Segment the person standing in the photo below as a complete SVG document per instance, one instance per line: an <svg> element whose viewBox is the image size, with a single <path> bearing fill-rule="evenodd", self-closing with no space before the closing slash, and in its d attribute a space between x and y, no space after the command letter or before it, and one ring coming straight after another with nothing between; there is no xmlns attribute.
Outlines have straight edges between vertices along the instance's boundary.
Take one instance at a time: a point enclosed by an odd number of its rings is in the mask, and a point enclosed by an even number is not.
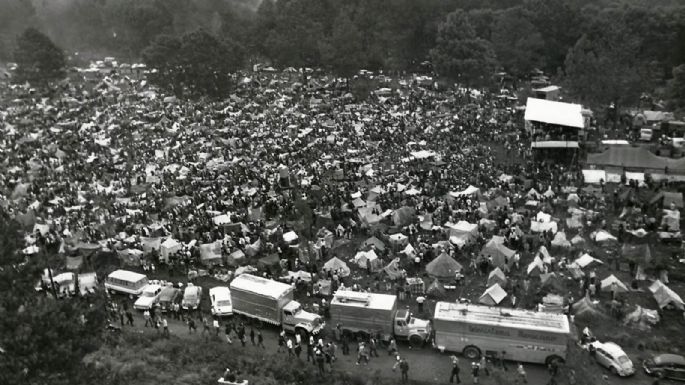
<svg viewBox="0 0 685 385"><path fill-rule="evenodd" d="M203 325L203 329L202 334L204 337L205 335L207 339L211 334L210 327L208 319L205 316L201 315L201 321Z"/></svg>
<svg viewBox="0 0 685 385"><path fill-rule="evenodd" d="M342 337L342 354L345 355L349 355L349 337L345 334L343 334Z"/></svg>
<svg viewBox="0 0 685 385"><path fill-rule="evenodd" d="M170 332L169 334L168 322L165 316L162 321L163 331L163 335L165 338L169 338Z"/></svg>
<svg viewBox="0 0 685 385"><path fill-rule="evenodd" d="M278 340L278 347L277 352L280 353L283 351L285 343L285 331L282 330L279 335Z"/></svg>
<svg viewBox="0 0 685 385"><path fill-rule="evenodd" d="M307 345L307 362L310 362L310 357L311 359L311 363L315 365L316 363L316 359L314 353L314 345L312 340L310 339L309 343Z"/></svg>
<svg viewBox="0 0 685 385"><path fill-rule="evenodd" d="M523 366L521 363L519 363L517 369L517 377L518 381L517 382L519 381L525 384L528 382L527 379L527 375Z"/></svg>
<svg viewBox="0 0 685 385"><path fill-rule="evenodd" d="M377 350L377 340L373 337L371 337L369 342L370 350L370 356L373 357L379 357Z"/></svg>
<svg viewBox="0 0 685 385"><path fill-rule="evenodd" d="M418 305L418 311L419 313L423 313L424 305L424 303L426 299L424 296L420 295L416 298L416 301Z"/></svg>
<svg viewBox="0 0 685 385"><path fill-rule="evenodd" d="M220 325L218 320L216 319L213 320L213 325L215 332L215 336L218 337L220 332Z"/></svg>
<svg viewBox="0 0 685 385"><path fill-rule="evenodd" d="M299 361L300 358L301 352L302 351L301 344L302 343L296 343L296 344L294 348L295 355Z"/></svg>
<svg viewBox="0 0 685 385"><path fill-rule="evenodd" d="M232 340L230 337L232 326L230 323L226 323L225 326L225 335L226 339L229 344L232 344Z"/></svg>
<svg viewBox="0 0 685 385"><path fill-rule="evenodd" d="M194 330L196 333L197 328L195 322L195 321L192 317L188 317L187 324L188 324L189 334L193 332Z"/></svg>
<svg viewBox="0 0 685 385"><path fill-rule="evenodd" d="M472 365L472 370L473 382L474 384L478 384L479 382L479 372L480 366L477 362L473 362Z"/></svg>
<svg viewBox="0 0 685 385"><path fill-rule="evenodd" d="M250 337L251 343L254 347L255 345L255 333L253 328L251 325L250 330Z"/></svg>
<svg viewBox="0 0 685 385"><path fill-rule="evenodd" d="M145 310L143 314L145 320L145 324L144 327L148 327L148 323L151 327L154 327L150 313L150 311L149 310Z"/></svg>
<svg viewBox="0 0 685 385"><path fill-rule="evenodd" d="M390 341L388 348L388 355L398 354L397 347L396 342L394 338L393 337Z"/></svg>
<svg viewBox="0 0 685 385"><path fill-rule="evenodd" d="M294 347L292 339L288 338L286 344L287 352L289 357L292 357L294 354Z"/></svg>
<svg viewBox="0 0 685 385"><path fill-rule="evenodd" d="M264 339L260 329L258 329L257 332L257 347L261 347L260 346L265 350Z"/></svg>
<svg viewBox="0 0 685 385"><path fill-rule="evenodd" d="M480 363L480 369L483 370L486 376L490 376L490 371L488 366L489 362L489 361L484 354L481 358Z"/></svg>
<svg viewBox="0 0 685 385"><path fill-rule="evenodd" d="M400 361L399 366L401 373L401 378L403 383L406 383L408 380L408 376L409 366L408 361L404 358L403 357Z"/></svg>
<svg viewBox="0 0 685 385"><path fill-rule="evenodd" d="M456 378L456 383L460 385L461 381L459 376L460 372L460 369L458 363L458 359L454 354L451 358L452 362L452 368L450 378L448 382L453 383L455 376Z"/></svg>
<svg viewBox="0 0 685 385"><path fill-rule="evenodd" d="M134 321L132 312L130 310L126 310L126 314L128 326L129 325L133 327L134 325Z"/></svg>

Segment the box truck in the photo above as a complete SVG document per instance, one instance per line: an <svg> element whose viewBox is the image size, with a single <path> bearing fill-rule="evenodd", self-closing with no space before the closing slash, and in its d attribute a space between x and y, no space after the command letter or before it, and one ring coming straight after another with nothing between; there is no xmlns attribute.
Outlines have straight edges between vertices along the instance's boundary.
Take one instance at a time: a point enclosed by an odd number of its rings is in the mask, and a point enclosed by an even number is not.
<svg viewBox="0 0 685 385"><path fill-rule="evenodd" d="M310 334L317 334L325 325L323 319L318 315L302 310L301 304L294 300L294 288L290 285L272 280L248 274L242 274L234 279L230 284L230 289L234 315L238 314L267 323L280 326L286 331Z"/></svg>
<svg viewBox="0 0 685 385"><path fill-rule="evenodd" d="M339 290L334 294L330 304L330 321L341 325L342 333L348 333L363 337L370 335L380 334L382 339L387 341L391 338L408 341L414 346L422 346L431 336L431 326L430 321L414 318L408 309L398 309L397 297L392 295Z"/></svg>

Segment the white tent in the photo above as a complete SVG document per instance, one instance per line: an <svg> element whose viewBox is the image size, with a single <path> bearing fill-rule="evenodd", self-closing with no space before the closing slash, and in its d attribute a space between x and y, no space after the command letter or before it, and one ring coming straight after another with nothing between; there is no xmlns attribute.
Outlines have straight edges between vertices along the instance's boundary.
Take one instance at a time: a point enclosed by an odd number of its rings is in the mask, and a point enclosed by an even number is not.
<svg viewBox="0 0 685 385"><path fill-rule="evenodd" d="M231 216L227 214L223 214L213 217L212 220L215 225L219 225L228 224L231 222L230 217Z"/></svg>
<svg viewBox="0 0 685 385"><path fill-rule="evenodd" d="M551 264L554 260L554 259L550 254L546 247L542 244L535 255L542 259L543 263L547 264Z"/></svg>
<svg viewBox="0 0 685 385"><path fill-rule="evenodd" d="M378 258L377 254L372 250L368 250L370 251L361 251L356 254L354 258L355 263L357 263L359 267L363 268L367 268L368 263L370 263Z"/></svg>
<svg viewBox="0 0 685 385"><path fill-rule="evenodd" d="M177 252L182 249L182 244L176 240L172 238L168 238L161 244L161 248L160 250L162 258L168 262L169 256Z"/></svg>
<svg viewBox="0 0 685 385"><path fill-rule="evenodd" d="M324 270L337 271L340 277L346 277L350 275L350 270L346 263L338 258L334 257L327 261L324 265Z"/></svg>
<svg viewBox="0 0 685 385"><path fill-rule="evenodd" d="M588 266L593 263L601 263L603 262L593 257L586 253L580 257L573 262L576 265L581 268L584 268Z"/></svg>
<svg viewBox="0 0 685 385"><path fill-rule="evenodd" d="M679 295L660 281L661 280L656 280L648 289L653 293L654 297L660 308L664 309L662 308L669 306L673 306L678 309L681 310L685 309L685 303Z"/></svg>
<svg viewBox="0 0 685 385"><path fill-rule="evenodd" d="M448 194L454 197L468 196L480 193L480 189L474 186L470 185L467 188L461 191L457 192L451 192Z"/></svg>
<svg viewBox="0 0 685 385"><path fill-rule="evenodd" d="M622 292L628 292L629 290L627 286L616 277L612 274L606 278L601 281L601 291L611 292L613 287L616 287L617 292L621 293Z"/></svg>
<svg viewBox="0 0 685 385"><path fill-rule="evenodd" d="M497 267L491 271L488 277L487 284L488 287L490 287L494 285L494 284L498 284L502 286L506 285L507 281L506 275L504 273L499 267Z"/></svg>
<svg viewBox="0 0 685 385"><path fill-rule="evenodd" d="M596 242L617 241L617 238L608 232L604 230L599 230L591 235Z"/></svg>
<svg viewBox="0 0 685 385"><path fill-rule="evenodd" d="M556 234L558 230L558 228L557 223L553 221L551 222L539 222L533 221L530 228L532 232L542 232L551 231Z"/></svg>
<svg viewBox="0 0 685 385"><path fill-rule="evenodd" d="M289 243L290 243L297 240L298 238L297 234L293 231L289 231L289 232L283 234L283 238L284 242Z"/></svg>
<svg viewBox="0 0 685 385"><path fill-rule="evenodd" d="M554 238L551 243L552 246L564 248L570 248L572 244L568 241L564 232L557 232Z"/></svg>
<svg viewBox="0 0 685 385"><path fill-rule="evenodd" d="M532 262L528 265L527 270L527 274L530 276L538 276L542 274L546 273L546 268L542 260L539 256L536 256Z"/></svg>
<svg viewBox="0 0 685 385"><path fill-rule="evenodd" d="M506 299L507 294L498 283L496 283L489 287L480 297L478 302L485 305L493 306L498 305L505 297Z"/></svg>
<svg viewBox="0 0 685 385"><path fill-rule="evenodd" d="M397 233L389 236L389 240L391 244L402 246L408 244L408 237L403 234L399 233Z"/></svg>
<svg viewBox="0 0 685 385"><path fill-rule="evenodd" d="M411 244L407 244L407 246L400 252L411 258L412 257L414 257L416 253L415 249Z"/></svg>

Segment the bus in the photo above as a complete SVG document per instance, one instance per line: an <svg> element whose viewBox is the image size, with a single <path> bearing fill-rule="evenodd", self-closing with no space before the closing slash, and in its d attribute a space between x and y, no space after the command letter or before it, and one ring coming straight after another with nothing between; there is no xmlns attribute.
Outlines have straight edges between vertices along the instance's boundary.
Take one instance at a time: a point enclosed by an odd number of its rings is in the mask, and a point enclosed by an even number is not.
<svg viewBox="0 0 685 385"><path fill-rule="evenodd" d="M435 346L442 351L462 353L467 359L476 360L483 355L522 362L549 364L554 361L561 362L565 361L570 333L570 327L568 319L565 315L516 309L511 309L459 303L437 302L433 324L435 332Z"/></svg>

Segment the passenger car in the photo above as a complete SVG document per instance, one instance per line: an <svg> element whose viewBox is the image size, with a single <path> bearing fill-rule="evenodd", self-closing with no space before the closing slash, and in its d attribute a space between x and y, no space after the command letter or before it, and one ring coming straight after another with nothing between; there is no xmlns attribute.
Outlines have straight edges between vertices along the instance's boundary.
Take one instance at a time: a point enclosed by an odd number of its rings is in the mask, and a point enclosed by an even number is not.
<svg viewBox="0 0 685 385"><path fill-rule="evenodd" d="M135 302L133 306L135 309L144 310L148 310L152 308L157 302L160 294L162 290L162 286L155 284L149 284L143 288L140 296Z"/></svg>
<svg viewBox="0 0 685 385"><path fill-rule="evenodd" d="M589 344L589 350L594 353L596 359L599 364L609 369L613 374L624 377L634 374L635 370L632 362L630 359L620 346L612 342L603 342L596 341Z"/></svg>
<svg viewBox="0 0 685 385"><path fill-rule="evenodd" d="M182 305L182 308L187 310L190 309L194 310L198 308L200 304L202 292L202 287L196 286L189 284L185 289L181 305Z"/></svg>
<svg viewBox="0 0 685 385"><path fill-rule="evenodd" d="M158 302L160 306L160 311L164 312L172 310L173 303L180 303L181 298L181 294L182 294L180 289L169 286L163 288L159 296L159 300Z"/></svg>
<svg viewBox="0 0 685 385"><path fill-rule="evenodd" d="M643 370L649 375L654 376L658 376L662 378L667 378L675 380L685 381L685 357L674 354L659 354L643 362Z"/></svg>
<svg viewBox="0 0 685 385"><path fill-rule="evenodd" d="M213 315L221 316L233 315L231 296L229 287L219 286L209 289L209 295L211 303L211 311Z"/></svg>

